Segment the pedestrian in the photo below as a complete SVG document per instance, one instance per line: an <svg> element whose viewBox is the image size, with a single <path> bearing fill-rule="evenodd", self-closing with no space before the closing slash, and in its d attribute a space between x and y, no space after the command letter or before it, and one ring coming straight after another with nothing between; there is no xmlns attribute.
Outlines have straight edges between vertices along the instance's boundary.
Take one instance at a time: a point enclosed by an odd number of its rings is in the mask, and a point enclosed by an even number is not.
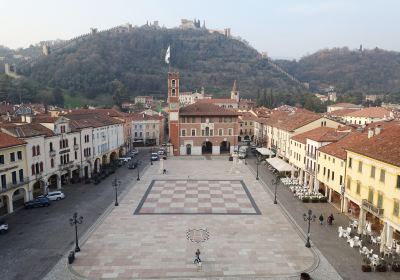
<svg viewBox="0 0 400 280"><path fill-rule="evenodd" d="M320 225L323 225L323 222L324 218L322 214L322 212L319 217Z"/></svg>
<svg viewBox="0 0 400 280"><path fill-rule="evenodd" d="M328 224L328 225L332 225L333 223L334 218L332 213L331 213L328 218L327 220Z"/></svg>
<svg viewBox="0 0 400 280"><path fill-rule="evenodd" d="M163 174L166 174L167 172L165 168L163 170Z"/></svg>
<svg viewBox="0 0 400 280"><path fill-rule="evenodd" d="M198 248L195 254L196 255L195 262L196 263L201 263L200 255L200 251Z"/></svg>

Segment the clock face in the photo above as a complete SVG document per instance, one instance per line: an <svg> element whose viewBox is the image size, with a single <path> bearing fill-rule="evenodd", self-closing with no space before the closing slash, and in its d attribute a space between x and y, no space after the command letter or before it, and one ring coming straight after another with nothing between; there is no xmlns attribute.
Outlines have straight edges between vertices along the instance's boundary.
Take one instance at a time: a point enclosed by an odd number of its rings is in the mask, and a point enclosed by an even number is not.
<svg viewBox="0 0 400 280"><path fill-rule="evenodd" d="M177 109L178 108L178 104L176 103L170 103L170 109Z"/></svg>

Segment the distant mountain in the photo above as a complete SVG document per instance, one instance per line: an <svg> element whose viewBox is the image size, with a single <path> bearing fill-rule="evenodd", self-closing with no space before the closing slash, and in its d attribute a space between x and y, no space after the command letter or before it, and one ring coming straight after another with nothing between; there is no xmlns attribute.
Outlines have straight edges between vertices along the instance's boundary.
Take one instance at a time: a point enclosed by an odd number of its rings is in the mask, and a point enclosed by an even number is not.
<svg viewBox="0 0 400 280"><path fill-rule="evenodd" d="M346 48L325 49L304 57L297 61L280 60L275 61L295 77L303 82L309 82L312 89L316 89L321 85L334 85L338 92L344 93L353 91L365 93L382 93L391 94L400 93L400 52L388 51L376 48L367 50L350 50Z"/></svg>
<svg viewBox="0 0 400 280"><path fill-rule="evenodd" d="M181 72L181 91L200 89L203 85L207 93L224 96L228 96L234 80L238 80L238 85L242 96L255 98L258 91L273 90L278 95L297 95L306 91L301 86L283 74L270 64L267 59L262 59L258 52L243 41L217 33L212 33L204 29L173 29L146 27L141 27L125 33L102 32L40 59L33 66L20 69L24 75L41 87L50 88L60 88L73 95L89 100L95 100L100 97L114 95L116 90L123 93L123 98L130 98L135 95L148 94L165 96L167 90L166 85L168 67L164 61L165 52L169 44L171 45L171 62L172 69Z"/></svg>

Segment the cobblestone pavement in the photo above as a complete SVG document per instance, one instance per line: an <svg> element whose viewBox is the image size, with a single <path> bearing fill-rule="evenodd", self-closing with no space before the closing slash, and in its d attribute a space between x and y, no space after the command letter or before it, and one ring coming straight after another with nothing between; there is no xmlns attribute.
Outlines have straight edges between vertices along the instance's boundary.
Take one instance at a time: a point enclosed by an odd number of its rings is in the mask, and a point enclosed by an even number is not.
<svg viewBox="0 0 400 280"><path fill-rule="evenodd" d="M323 257L317 257L320 252L305 248L303 240L297 229L279 207L273 204L270 196L245 165L233 165L224 157L214 157L207 161L204 157L180 157L166 160L164 167L169 171L166 175L161 174L158 163L148 169L135 189L130 190L121 201L119 206L111 211L81 246L81 250L71 268L73 278L87 277L91 279L106 278L120 279L143 278L181 278L187 279L216 278L225 277L234 279L271 277L275 279L298 279L300 272L308 271L316 275L324 275L322 279L341 279ZM238 215L225 213L213 214L187 214L133 215L154 180L168 180L184 182L202 181L205 187L240 180L244 183L260 212L260 215L242 213ZM205 230L209 235L204 242L194 243L187 239L189 230ZM193 264L194 253L198 247L201 251L202 265L201 270ZM54 273L45 279L56 279ZM63 265L61 261L57 269L62 270ZM228 205L215 207L219 210ZM181 203L189 202L185 197Z"/></svg>
<svg viewBox="0 0 400 280"><path fill-rule="evenodd" d="M284 207L295 222L306 232L308 224L303 219L303 213L305 213L310 209L314 212L317 217L322 213L325 218L332 213L335 219L333 226L320 225L317 221L311 225L311 235L312 245L315 246L340 275L344 279L359 280L380 279L399 279L399 273L390 272L380 273L377 272L365 273L361 271L362 259L357 248L351 248L343 238L339 238L337 230L339 226L349 226L350 219L345 215L341 213L329 203L303 203L294 196L290 189L282 184L279 184L277 194L278 200L278 204ZM259 167L259 175L261 180L267 184L263 185L272 193L275 187L271 182L274 176L262 163ZM247 162L255 177L256 171L255 157L247 158Z"/></svg>

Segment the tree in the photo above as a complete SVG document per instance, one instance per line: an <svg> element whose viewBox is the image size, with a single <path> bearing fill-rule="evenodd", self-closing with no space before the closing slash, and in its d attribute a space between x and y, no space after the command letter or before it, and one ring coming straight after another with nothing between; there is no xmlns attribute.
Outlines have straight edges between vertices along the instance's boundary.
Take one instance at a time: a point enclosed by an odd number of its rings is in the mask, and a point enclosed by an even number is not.
<svg viewBox="0 0 400 280"><path fill-rule="evenodd" d="M54 104L60 107L63 107L64 105L64 97L62 91L59 87L55 87L52 92L54 100Z"/></svg>

